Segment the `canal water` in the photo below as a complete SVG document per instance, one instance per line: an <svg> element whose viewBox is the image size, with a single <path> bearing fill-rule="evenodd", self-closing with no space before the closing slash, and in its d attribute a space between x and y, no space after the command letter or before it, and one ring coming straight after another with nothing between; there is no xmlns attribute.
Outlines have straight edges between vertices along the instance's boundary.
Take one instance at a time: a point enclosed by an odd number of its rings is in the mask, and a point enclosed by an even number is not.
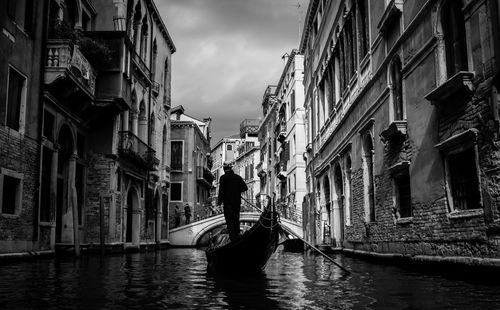
<svg viewBox="0 0 500 310"><path fill-rule="evenodd" d="M0 309L500 309L500 282L491 277L463 276L459 273L436 271L429 272L406 266L385 264L339 255L332 255L336 262L353 271L349 276L326 259L315 255L277 251L271 258L263 274L251 277L225 276L214 276L206 273L206 260L204 251L196 249L169 249L164 251L106 256L84 256L79 259L72 258L44 259L0 265Z"/></svg>

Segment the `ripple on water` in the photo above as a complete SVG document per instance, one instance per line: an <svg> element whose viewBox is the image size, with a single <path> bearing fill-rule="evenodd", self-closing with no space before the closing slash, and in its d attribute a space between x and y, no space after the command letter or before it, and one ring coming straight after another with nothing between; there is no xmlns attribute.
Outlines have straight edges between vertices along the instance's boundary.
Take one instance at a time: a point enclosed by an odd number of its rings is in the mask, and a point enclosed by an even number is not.
<svg viewBox="0 0 500 310"><path fill-rule="evenodd" d="M499 283L486 283L480 279L465 279L407 269L403 267L374 264L366 261L337 255L332 258L353 272L348 275L323 257L298 253L277 252L271 257L264 273L256 276L224 276L207 274L205 252L194 249L170 249L161 252L141 253L101 257L97 256L85 256L80 259L68 258L39 260L0 266L0 309L162 309L360 309L439 309L446 308L469 309L492 309L500 304Z"/></svg>

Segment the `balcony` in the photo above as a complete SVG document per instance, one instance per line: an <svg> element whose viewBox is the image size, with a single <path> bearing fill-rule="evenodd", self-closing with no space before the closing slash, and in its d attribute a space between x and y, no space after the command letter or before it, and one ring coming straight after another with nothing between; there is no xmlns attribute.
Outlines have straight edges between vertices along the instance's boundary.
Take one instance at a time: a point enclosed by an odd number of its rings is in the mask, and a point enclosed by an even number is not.
<svg viewBox="0 0 500 310"><path fill-rule="evenodd" d="M286 123L284 122L280 122L277 136L277 140L281 143L283 143L286 139Z"/></svg>
<svg viewBox="0 0 500 310"><path fill-rule="evenodd" d="M90 63L80 51L77 45L73 45L69 40L48 40L47 45L47 57L45 73L45 84L50 85L61 82L65 83L59 87L53 87L64 89L68 91L76 86L78 90L85 94L90 100L94 100L95 92L96 74ZM69 86L66 82L70 81Z"/></svg>
<svg viewBox="0 0 500 310"><path fill-rule="evenodd" d="M402 140L406 137L407 133L407 121L405 120L395 120L384 130L380 133L380 136L383 143L392 142L390 141L395 142L401 140Z"/></svg>
<svg viewBox="0 0 500 310"><path fill-rule="evenodd" d="M209 188L213 185L212 184L214 177L210 170L206 167L201 166L197 166L196 169L196 180L201 184Z"/></svg>
<svg viewBox="0 0 500 310"><path fill-rule="evenodd" d="M154 149L149 146L133 133L129 131L122 131L119 133L120 137L120 141L119 145L118 152L121 157L125 158L146 169L150 171L155 170L155 167L159 164L159 160L155 157L155 153Z"/></svg>
<svg viewBox="0 0 500 310"><path fill-rule="evenodd" d="M258 119L245 119L240 125L240 137L244 139L246 135L250 136L254 136L256 137L258 135L259 121Z"/></svg>
<svg viewBox="0 0 500 310"><path fill-rule="evenodd" d="M468 96L474 91L474 87L473 83L474 73L472 72L460 71L426 95L424 97L434 105L438 104L445 101L450 97L459 93Z"/></svg>
<svg viewBox="0 0 500 310"><path fill-rule="evenodd" d="M131 50L133 67L135 71L146 85L146 87L150 86L152 83L151 77L151 73L148 67L141 57L134 51L136 50Z"/></svg>

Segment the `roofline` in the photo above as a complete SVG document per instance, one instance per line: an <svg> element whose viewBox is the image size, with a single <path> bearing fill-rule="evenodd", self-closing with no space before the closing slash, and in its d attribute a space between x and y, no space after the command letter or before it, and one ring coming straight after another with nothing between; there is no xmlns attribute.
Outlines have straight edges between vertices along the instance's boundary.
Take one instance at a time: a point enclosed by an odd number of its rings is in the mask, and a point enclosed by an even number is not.
<svg viewBox="0 0 500 310"><path fill-rule="evenodd" d="M299 51L298 49L292 49L291 54L290 54L283 70L281 76L277 85L276 92L278 92L283 82L287 72L293 60L294 61L295 60L295 56L298 55L302 55Z"/></svg>
<svg viewBox="0 0 500 310"><path fill-rule="evenodd" d="M309 37L310 29L310 27L314 18L314 15L316 12L317 7L319 3L319 0L312 0L309 2L308 9L306 15L306 21L304 24L303 30L300 43L299 46L299 50L303 55L305 51L305 46Z"/></svg>
<svg viewBox="0 0 500 310"><path fill-rule="evenodd" d="M155 17L158 19L158 25L162 34L167 41L167 43L170 49L171 54L173 54L176 52L176 48L170 35L163 21L154 1L155 0L149 0L145 2L147 3L147 4L153 12Z"/></svg>

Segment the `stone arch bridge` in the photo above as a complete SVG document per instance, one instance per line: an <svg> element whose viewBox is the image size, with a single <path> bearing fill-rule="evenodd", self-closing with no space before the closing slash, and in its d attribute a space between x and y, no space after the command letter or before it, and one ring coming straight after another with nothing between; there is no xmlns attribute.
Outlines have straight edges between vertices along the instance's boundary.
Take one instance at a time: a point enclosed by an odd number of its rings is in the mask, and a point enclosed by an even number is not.
<svg viewBox="0 0 500 310"><path fill-rule="evenodd" d="M176 246L193 247L197 246L198 242L203 236L219 226L225 225L225 220L223 214L219 214L193 223L172 229L169 232L169 239L172 246ZM301 224L282 218L281 219L281 225L286 227L286 229L291 231L301 238L303 237L303 230ZM256 223L260 217L260 213L254 212L242 212L240 215L240 222L249 222Z"/></svg>

